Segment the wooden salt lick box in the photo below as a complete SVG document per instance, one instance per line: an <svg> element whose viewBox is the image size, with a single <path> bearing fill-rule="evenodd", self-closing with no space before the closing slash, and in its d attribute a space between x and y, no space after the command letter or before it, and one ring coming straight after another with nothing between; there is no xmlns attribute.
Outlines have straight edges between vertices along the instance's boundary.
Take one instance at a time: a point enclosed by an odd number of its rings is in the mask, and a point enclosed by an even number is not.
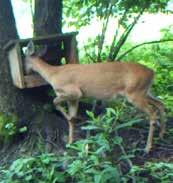
<svg viewBox="0 0 173 183"><path fill-rule="evenodd" d="M69 33L52 35L46 37L42 37L30 39L15 40L9 41L5 47L5 50L8 51L8 56L11 74L13 82L13 84L17 87L21 89L42 86L47 84L45 80L39 75L35 73L28 75L25 73L24 66L25 62L24 61L24 55L22 49L27 46L28 42L31 40L33 41L35 46L47 46L49 55L47 59L45 59L48 64L50 60L52 65L61 65L61 58L65 58L66 63L78 63L78 59L77 46L76 38L77 32L71 32L73 33ZM58 54L58 59L57 57Z"/></svg>

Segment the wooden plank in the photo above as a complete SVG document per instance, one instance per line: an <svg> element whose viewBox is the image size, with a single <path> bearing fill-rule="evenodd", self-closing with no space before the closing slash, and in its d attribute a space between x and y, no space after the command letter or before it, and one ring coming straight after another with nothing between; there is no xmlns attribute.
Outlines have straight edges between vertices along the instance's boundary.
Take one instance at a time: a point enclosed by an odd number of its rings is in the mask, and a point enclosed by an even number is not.
<svg viewBox="0 0 173 183"><path fill-rule="evenodd" d="M77 35L79 33L75 32L71 32L73 33L56 34L47 36L32 38L26 39L22 39L20 40L20 44L22 47L27 45L30 40L32 40L34 43L38 45L43 44L49 44L54 43L58 41L64 41L62 40L68 39L72 37Z"/></svg>
<svg viewBox="0 0 173 183"><path fill-rule="evenodd" d="M24 84L24 71L22 59L21 53L21 49L19 44L17 44L16 47L17 54L18 58L18 62L19 66L18 64L20 75L21 80L21 84L24 88L25 87Z"/></svg>
<svg viewBox="0 0 173 183"><path fill-rule="evenodd" d="M23 47L27 45L30 40L32 40L34 43L39 45L40 44L47 43L51 43L55 41L62 41L69 38L77 35L79 33L77 32L71 32L69 33L54 34L47 36L42 36L34 38L23 39L17 40L19 39L14 40L10 40L4 47L3 49L7 51L17 43L21 43L19 44Z"/></svg>
<svg viewBox="0 0 173 183"><path fill-rule="evenodd" d="M28 75L24 76L25 83L25 87L28 88L38 87L41 86L49 84L39 75L33 74L35 75Z"/></svg>
<svg viewBox="0 0 173 183"><path fill-rule="evenodd" d="M19 51L20 49L19 44L16 44L8 53L9 64L10 66L10 70L13 82L13 83L16 87L21 88L21 89L25 87L24 82L23 74L22 63L20 58Z"/></svg>

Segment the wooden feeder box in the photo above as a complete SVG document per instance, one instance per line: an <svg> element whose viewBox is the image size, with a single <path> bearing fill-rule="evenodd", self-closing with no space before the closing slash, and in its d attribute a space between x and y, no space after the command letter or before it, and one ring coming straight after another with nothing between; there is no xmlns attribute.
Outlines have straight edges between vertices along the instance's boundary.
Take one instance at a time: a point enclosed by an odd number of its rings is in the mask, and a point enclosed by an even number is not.
<svg viewBox="0 0 173 183"><path fill-rule="evenodd" d="M61 59L65 57L65 63L70 63L74 64L78 63L78 59L77 46L76 38L77 32L74 32L70 33L66 33L62 34L50 35L49 36L30 39L14 40L9 41L4 47L8 54L10 69L13 82L13 84L17 87L21 89L42 86L47 84L46 82L39 74L35 73L28 75L25 72L25 65L24 59L25 57L23 53L23 48L25 48L30 40L32 40L33 41L35 46L38 47L42 47L46 46L47 50L44 60L48 63L54 65L61 65Z"/></svg>

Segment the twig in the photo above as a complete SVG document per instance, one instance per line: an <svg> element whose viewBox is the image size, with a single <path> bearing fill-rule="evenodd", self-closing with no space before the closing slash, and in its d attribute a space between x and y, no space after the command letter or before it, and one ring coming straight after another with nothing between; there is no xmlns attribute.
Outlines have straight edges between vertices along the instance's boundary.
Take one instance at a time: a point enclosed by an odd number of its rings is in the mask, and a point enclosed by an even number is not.
<svg viewBox="0 0 173 183"><path fill-rule="evenodd" d="M118 60L120 60L129 53L135 49L141 46L148 44L165 43L163 42L172 42L173 40L173 39L164 39L162 40L158 40L152 41L141 43L137 45L136 45L125 52L118 57Z"/></svg>
<svg viewBox="0 0 173 183"><path fill-rule="evenodd" d="M91 56L87 51L87 49L85 45L84 48L86 55L87 56L94 62L96 62L96 59L95 61L94 57Z"/></svg>
<svg viewBox="0 0 173 183"><path fill-rule="evenodd" d="M126 16L126 15L128 11L129 10L125 10L121 18L120 19L119 21L118 19L118 25L115 31L115 34L112 42L111 45L108 58L108 61L111 61L112 59L112 52L113 52L116 40L119 34L119 32L120 26Z"/></svg>
<svg viewBox="0 0 173 183"><path fill-rule="evenodd" d="M124 32L123 34L118 42L118 43L114 49L113 52L114 52L111 59L113 60L111 61L115 60L122 46L125 42L127 40L128 36L136 24L143 13L145 9L145 6L139 13L137 17L135 17L133 23L131 25L130 24L126 30L125 34Z"/></svg>
<svg viewBox="0 0 173 183"><path fill-rule="evenodd" d="M103 22L102 32L100 38L98 45L98 56L97 61L100 62L101 62L101 56L102 52L105 39L105 35L108 27L109 20L113 6L112 4L110 7L110 9L109 7L109 3L108 2L108 6L107 8L108 12L106 16L105 14L105 22ZM110 10L108 10L108 7L109 9Z"/></svg>

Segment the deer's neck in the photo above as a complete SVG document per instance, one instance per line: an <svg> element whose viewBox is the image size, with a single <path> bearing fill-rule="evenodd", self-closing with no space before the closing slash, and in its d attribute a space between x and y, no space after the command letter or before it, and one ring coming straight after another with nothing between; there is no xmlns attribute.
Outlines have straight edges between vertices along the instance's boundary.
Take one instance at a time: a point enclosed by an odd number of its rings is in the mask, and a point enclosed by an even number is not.
<svg viewBox="0 0 173 183"><path fill-rule="evenodd" d="M50 83L51 77L52 76L54 72L55 66L52 66L48 64L39 58L33 58L32 61L32 69L36 72L40 74L46 81Z"/></svg>

